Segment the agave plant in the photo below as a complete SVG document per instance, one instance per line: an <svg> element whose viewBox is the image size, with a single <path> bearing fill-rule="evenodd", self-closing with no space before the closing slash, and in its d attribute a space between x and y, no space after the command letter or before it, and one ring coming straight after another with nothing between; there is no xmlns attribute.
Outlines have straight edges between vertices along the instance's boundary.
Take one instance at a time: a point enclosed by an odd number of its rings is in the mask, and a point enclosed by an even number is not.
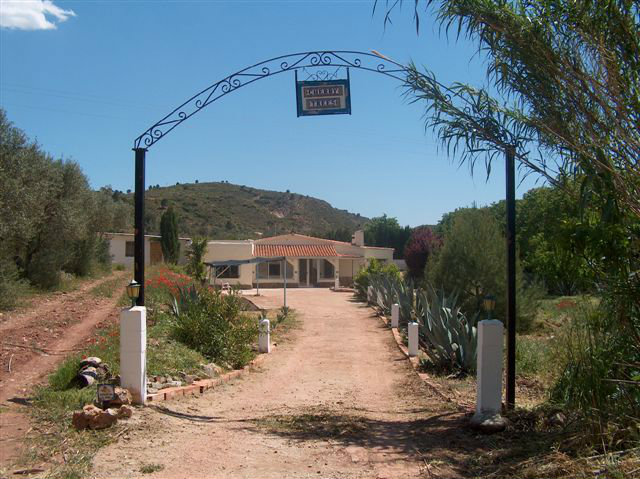
<svg viewBox="0 0 640 479"><path fill-rule="evenodd" d="M475 326L478 319L477 315L470 320L460 311L460 306L456 305L457 299L456 295L447 297L443 291L437 292L428 284L425 290L421 290L417 293L416 310L416 316L419 323L420 342L429 359L436 368L446 370L457 370L463 372L472 372L476 371L477 346L477 330Z"/></svg>
<svg viewBox="0 0 640 479"><path fill-rule="evenodd" d="M416 302L416 292L413 281L409 278L404 280L398 281L395 287L395 301L393 301L399 305L399 326L402 330L407 328L407 324L415 318Z"/></svg>
<svg viewBox="0 0 640 479"><path fill-rule="evenodd" d="M201 304L201 295L195 285L188 285L186 286L177 286L177 292L172 296L172 301L169 305L172 313L175 317L179 317L182 312L186 312L193 306Z"/></svg>

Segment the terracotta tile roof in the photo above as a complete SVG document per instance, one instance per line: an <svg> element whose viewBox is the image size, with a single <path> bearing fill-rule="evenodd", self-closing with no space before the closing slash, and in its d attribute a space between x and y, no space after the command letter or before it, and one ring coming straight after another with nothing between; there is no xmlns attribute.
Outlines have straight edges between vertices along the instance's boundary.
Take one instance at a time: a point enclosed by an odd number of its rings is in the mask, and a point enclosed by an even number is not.
<svg viewBox="0 0 640 479"><path fill-rule="evenodd" d="M255 242L255 248L254 255L258 257L279 257L283 256L290 257L338 257L343 255L339 255L332 244L263 244Z"/></svg>
<svg viewBox="0 0 640 479"><path fill-rule="evenodd" d="M306 235L295 233L290 233L268 237L262 238L255 240L255 244L263 242L271 241L277 238L287 238L296 237L304 239L308 239L317 240L318 242L329 243L344 245L351 245L350 242L339 241L322 238L314 237Z"/></svg>

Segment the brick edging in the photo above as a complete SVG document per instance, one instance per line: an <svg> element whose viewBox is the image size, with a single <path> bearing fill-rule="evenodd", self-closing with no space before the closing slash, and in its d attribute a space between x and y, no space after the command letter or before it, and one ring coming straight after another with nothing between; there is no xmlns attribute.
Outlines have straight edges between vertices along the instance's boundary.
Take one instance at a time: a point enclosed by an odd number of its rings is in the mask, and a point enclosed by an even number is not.
<svg viewBox="0 0 640 479"><path fill-rule="evenodd" d="M231 371L215 378L198 380L189 385L183 386L166 388L161 390L155 394L147 394L146 398L146 402L151 403L160 402L187 396L201 395L205 392L233 379L240 377L249 372L265 360L267 354L260 354L241 369ZM271 346L272 351L276 348L273 343Z"/></svg>

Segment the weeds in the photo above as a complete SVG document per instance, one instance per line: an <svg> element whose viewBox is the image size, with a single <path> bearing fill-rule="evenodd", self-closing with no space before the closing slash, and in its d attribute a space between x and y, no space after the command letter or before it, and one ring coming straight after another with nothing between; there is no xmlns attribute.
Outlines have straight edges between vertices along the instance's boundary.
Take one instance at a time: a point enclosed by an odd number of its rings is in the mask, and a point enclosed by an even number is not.
<svg viewBox="0 0 640 479"><path fill-rule="evenodd" d="M145 464L140 467L139 471L144 474L149 474L160 471L164 469L164 465L155 463L148 463L150 464Z"/></svg>
<svg viewBox="0 0 640 479"><path fill-rule="evenodd" d="M118 277L106 280L95 286L88 292L95 297L110 298L119 292L121 295L125 293L125 280L121 277Z"/></svg>

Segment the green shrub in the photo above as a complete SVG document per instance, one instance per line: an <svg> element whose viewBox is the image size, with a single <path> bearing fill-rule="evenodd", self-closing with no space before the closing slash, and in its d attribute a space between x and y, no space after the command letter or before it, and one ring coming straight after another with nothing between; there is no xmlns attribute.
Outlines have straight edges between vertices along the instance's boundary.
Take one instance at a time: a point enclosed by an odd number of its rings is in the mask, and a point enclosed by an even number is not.
<svg viewBox="0 0 640 479"><path fill-rule="evenodd" d="M365 268L360 269L354 278L354 284L356 291L356 295L361 299L366 299L368 286L370 286L372 276L379 275L396 276L397 278L401 278L401 274L397 267L394 263L385 264L376 259L372 259Z"/></svg>
<svg viewBox="0 0 640 479"><path fill-rule="evenodd" d="M243 314L240 297L234 293L226 295L207 287L198 288L192 287L179 289L172 307L174 318L171 334L174 339L201 353L210 360L222 364L227 364L234 368L240 368L249 362L254 356L253 347L258 335L258 326L255 320Z"/></svg>
<svg viewBox="0 0 640 479"><path fill-rule="evenodd" d="M557 336L553 346L553 358L557 368L556 373L557 379L551 391L551 400L567 408L580 412L596 438L596 444L619 448L640 441L640 352L638 343L632 335L626 334L605 307L583 303L571 313L571 319Z"/></svg>
<svg viewBox="0 0 640 479"><path fill-rule="evenodd" d="M0 311L10 309L16 306L20 297L25 295L29 288L27 283L19 278L18 271L14 262L9 259L0 256Z"/></svg>

